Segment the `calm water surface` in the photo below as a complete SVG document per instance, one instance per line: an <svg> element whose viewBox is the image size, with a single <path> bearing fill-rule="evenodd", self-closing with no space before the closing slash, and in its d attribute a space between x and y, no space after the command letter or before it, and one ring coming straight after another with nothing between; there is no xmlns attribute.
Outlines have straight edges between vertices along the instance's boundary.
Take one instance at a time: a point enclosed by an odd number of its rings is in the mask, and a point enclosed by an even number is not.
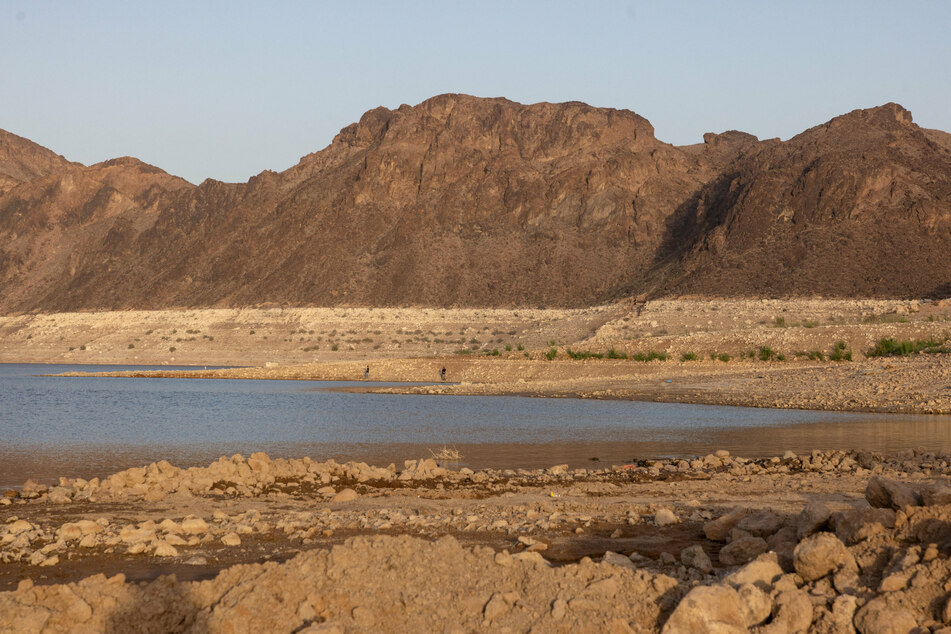
<svg viewBox="0 0 951 634"><path fill-rule="evenodd" d="M951 452L951 416L917 416L811 412L617 401L534 398L355 394L328 390L357 383L286 381L87 378L56 378L37 375L78 369L105 370L107 366L0 365L0 486L19 486L28 476L48 482L59 476L98 476L165 458L180 466L206 464L222 455L265 451L273 456L366 461L381 464L429 455L429 449L452 444L463 453L463 465L475 467L540 467L560 463L582 466L619 463L638 458L705 454L721 447L744 456L777 455L788 449L799 452L819 448L856 448L887 452L922 446Z"/></svg>

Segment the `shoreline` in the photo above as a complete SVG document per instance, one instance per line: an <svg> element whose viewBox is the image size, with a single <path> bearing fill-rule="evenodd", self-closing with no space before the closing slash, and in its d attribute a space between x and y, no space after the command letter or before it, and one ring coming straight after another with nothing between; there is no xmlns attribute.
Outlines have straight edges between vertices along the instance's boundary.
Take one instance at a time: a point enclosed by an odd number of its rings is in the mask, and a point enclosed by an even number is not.
<svg viewBox="0 0 951 634"><path fill-rule="evenodd" d="M951 415L951 359L944 355L869 359L838 364L790 361L784 362L740 362L727 369L713 362L593 362L435 358L395 359L379 360L373 363L373 383L405 383L405 386L370 387L350 386L341 390L350 392L433 395L543 397L681 403L776 409L894 414ZM348 381L358 382L363 361L259 367L238 367L213 370L137 370L98 372L69 372L55 375L65 377L94 377ZM453 367L450 376L463 375L462 381L426 382L418 376L436 373L441 366ZM830 382L837 390L828 392Z"/></svg>
<svg viewBox="0 0 951 634"><path fill-rule="evenodd" d="M738 632L757 625L832 632L837 622L869 631L887 616L936 632L941 627L951 563L944 539L951 538L951 455L912 451L886 456L863 451L817 451L749 460L722 450L688 459L643 460L627 465L582 469L454 469L424 458L384 467L352 462L275 459L261 453L223 457L205 466L182 469L163 461L90 480L63 478L55 487L28 483L19 494L0 497L0 627L47 632L86 630L197 627L219 632L250 619L262 630L301 631L404 631L408 627L569 631L685 631L726 619Z"/></svg>

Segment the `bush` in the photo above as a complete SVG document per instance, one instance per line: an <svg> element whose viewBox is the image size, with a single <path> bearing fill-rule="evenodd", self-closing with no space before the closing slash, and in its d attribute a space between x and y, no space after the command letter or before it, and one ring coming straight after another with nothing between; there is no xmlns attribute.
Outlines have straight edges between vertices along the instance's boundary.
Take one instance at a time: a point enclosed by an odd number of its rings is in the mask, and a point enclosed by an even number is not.
<svg viewBox="0 0 951 634"><path fill-rule="evenodd" d="M597 353L589 351L574 351L569 348L566 350L566 354L572 359L577 360L581 360L589 358L594 358L601 359L604 355L601 353Z"/></svg>
<svg viewBox="0 0 951 634"><path fill-rule="evenodd" d="M692 352L688 352L681 355L681 362L692 361L697 360L697 355Z"/></svg>
<svg viewBox="0 0 951 634"><path fill-rule="evenodd" d="M605 356L609 359L627 359L629 355L625 352L621 352L617 351L612 347Z"/></svg>
<svg viewBox="0 0 951 634"><path fill-rule="evenodd" d="M524 351L524 349L525 349L523 344L519 343L518 345L517 343L516 349L519 351Z"/></svg>
<svg viewBox="0 0 951 634"><path fill-rule="evenodd" d="M731 360L731 356L729 354L725 353L720 353L717 357L718 360L722 362L728 362Z"/></svg>
<svg viewBox="0 0 951 634"><path fill-rule="evenodd" d="M881 338L874 348L865 354L866 356L873 357L896 356L905 356L918 353L932 354L951 353L951 348L948 347L947 341L941 342L933 339L927 340L903 340L899 341L891 338Z"/></svg>
<svg viewBox="0 0 951 634"><path fill-rule="evenodd" d="M553 347L549 351L545 353L545 358L550 361L557 357L557 349Z"/></svg>
<svg viewBox="0 0 951 634"><path fill-rule="evenodd" d="M636 353L632 358L637 361L647 362L655 360L667 361L668 356L666 353L654 351L651 351L646 354L642 353Z"/></svg>
<svg viewBox="0 0 951 634"><path fill-rule="evenodd" d="M757 356L761 361L771 361L776 357L776 353L771 348L767 347L760 347L758 351Z"/></svg>
<svg viewBox="0 0 951 634"><path fill-rule="evenodd" d="M829 356L830 361L852 361L852 355L851 350L847 348L844 341L839 341L834 346L833 352Z"/></svg>
<svg viewBox="0 0 951 634"><path fill-rule="evenodd" d="M780 328L781 327L786 327L785 318L781 316L777 316L774 320L774 327Z"/></svg>

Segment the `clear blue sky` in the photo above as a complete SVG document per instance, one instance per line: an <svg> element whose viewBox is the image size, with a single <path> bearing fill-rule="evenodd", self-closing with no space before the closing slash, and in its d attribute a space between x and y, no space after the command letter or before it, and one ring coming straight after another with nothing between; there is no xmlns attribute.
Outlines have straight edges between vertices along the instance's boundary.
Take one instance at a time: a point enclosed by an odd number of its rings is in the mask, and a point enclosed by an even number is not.
<svg viewBox="0 0 951 634"><path fill-rule="evenodd" d="M505 97L521 102L580 100L593 105L631 109L652 121L659 139L679 145L698 142L704 132L741 129L762 137L787 137L850 110L895 101L910 109L920 125L951 131L951 2L814 1L524 2L400 2L86 1L0 0L0 127L33 140L73 160L88 164L129 154L197 183L207 177L240 182L265 169L285 170L305 154L325 147L337 132L372 107L413 104L445 91Z"/></svg>

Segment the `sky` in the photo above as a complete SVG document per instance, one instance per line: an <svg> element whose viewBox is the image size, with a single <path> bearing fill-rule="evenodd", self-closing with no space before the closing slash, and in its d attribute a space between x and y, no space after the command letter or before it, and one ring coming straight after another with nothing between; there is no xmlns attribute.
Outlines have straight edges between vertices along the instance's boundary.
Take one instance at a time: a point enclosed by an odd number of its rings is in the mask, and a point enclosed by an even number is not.
<svg viewBox="0 0 951 634"><path fill-rule="evenodd" d="M951 130L951 2L861 0L588 2L536 1L245 2L241 0L180 2L0 0L0 127L86 165L129 154L197 184L207 178L239 183L266 169L285 170L307 154L327 146L339 130L378 105L395 108L447 92L508 98L522 103L580 101L596 106L630 109L650 120L660 140L679 145L701 142L703 133L739 129L764 138L787 138L845 112L895 101L911 110L919 126Z"/></svg>

